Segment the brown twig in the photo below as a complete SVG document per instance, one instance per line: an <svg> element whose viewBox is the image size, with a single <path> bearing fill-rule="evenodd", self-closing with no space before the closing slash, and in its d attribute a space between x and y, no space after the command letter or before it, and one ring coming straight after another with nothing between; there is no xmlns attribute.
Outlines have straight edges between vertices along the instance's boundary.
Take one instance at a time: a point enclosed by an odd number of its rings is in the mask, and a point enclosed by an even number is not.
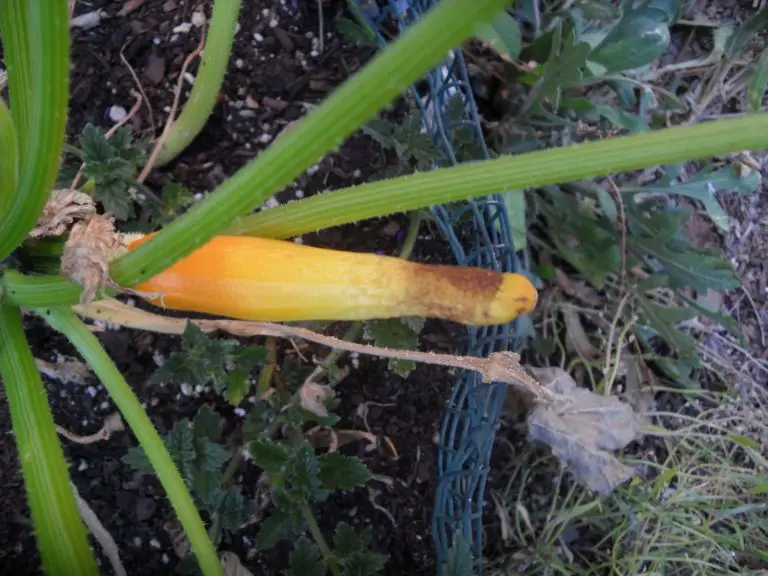
<svg viewBox="0 0 768 576"><path fill-rule="evenodd" d="M188 55L183 64L174 93L174 97L169 115L163 130L155 145L145 166L136 180L142 184L151 171L170 134L179 104L185 74L192 61L202 52L205 42L205 33L203 30L198 47L194 51Z"/></svg>
<svg viewBox="0 0 768 576"><path fill-rule="evenodd" d="M427 364L444 366L475 371L481 374L485 382L501 382L526 390L540 398L555 400L556 396L544 388L524 370L519 361L519 355L509 352L497 352L486 358L387 348L355 343L324 335L302 328L272 323L231 320L201 320L181 318L170 318L128 306L116 300L107 298L85 306L79 305L72 307L76 313L85 317L131 328L169 334L182 334L188 322L194 323L205 332L222 331L237 336L247 337L256 335L277 337L287 339L298 338L333 348L384 358L407 360Z"/></svg>
<svg viewBox="0 0 768 576"><path fill-rule="evenodd" d="M147 96L139 79L134 69L127 60L124 55L124 51L130 42L128 40L121 48L120 53L120 57L122 61L128 69L140 94L141 94L148 109L150 126L153 134L155 133L155 125L153 115L153 111L150 100Z"/></svg>
<svg viewBox="0 0 768 576"><path fill-rule="evenodd" d="M119 413L113 413L105 419L103 426L100 430L93 434L82 436L75 434L60 426L56 425L57 432L69 440L77 444L86 445L108 440L114 432L123 431L125 428Z"/></svg>

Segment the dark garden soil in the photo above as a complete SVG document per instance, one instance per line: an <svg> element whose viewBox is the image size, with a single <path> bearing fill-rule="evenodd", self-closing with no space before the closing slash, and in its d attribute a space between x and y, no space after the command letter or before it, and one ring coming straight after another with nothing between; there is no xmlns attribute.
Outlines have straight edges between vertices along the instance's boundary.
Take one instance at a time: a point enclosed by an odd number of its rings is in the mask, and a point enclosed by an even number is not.
<svg viewBox="0 0 768 576"><path fill-rule="evenodd" d="M196 193L206 193L258 154L287 124L305 114L304 104L315 105L366 62L372 52L337 37L332 21L345 2L324 2L324 46L317 42L319 20L316 1L288 1L246 0L243 4L231 65L215 111L197 140L171 165L153 174L146 183L158 192L167 181L182 183ZM397 452L397 459L384 447L372 452L355 445L344 447L359 455L379 478L369 488L333 498L318 508L319 523L328 535L338 520L373 526L374 548L390 556L387 574L434 574L434 556L430 528L436 465L434 440L453 377L445 371L421 366L405 381L387 370L386 361L359 357L359 364L339 386L341 427L368 431L390 438ZM130 111L136 84L120 53L136 72L153 113L144 104L132 122L134 133L146 137L161 132L184 58L198 45L200 29L190 25L194 12L212 3L180 0L98 1L78 3L76 14L102 9L107 13L95 28L73 31L69 138L73 143L87 122L105 128L111 127L110 110L114 105ZM138 475L120 460L136 442L131 432L121 432L104 442L81 446L62 438L75 486L115 539L129 575L170 574L178 560L165 525L174 518L168 501L155 477ZM160 432L165 434L177 419L192 417L204 402L214 406L229 422L224 432L236 440L242 426L242 417L214 395L185 396L175 386L149 388L146 382L157 366L153 356L179 348L179 339L125 330L105 330L98 335L141 399ZM0 402L0 567L7 574L38 574L40 563L34 540L6 402ZM387 161L367 137L356 135L278 196L282 201L363 182ZM98 381L92 378L85 386L45 380L56 424L82 436L97 431L115 407ZM401 245L408 220L394 217L304 237L307 243L359 251L395 253ZM236 552L253 574L278 574L285 567L290 546L283 545L266 554L256 553L252 544L258 526L254 524L225 539L220 548ZM72 346L30 317L28 339L36 358L54 362L59 354L75 356ZM445 323L429 322L422 339L434 351L449 351L460 343L462 331ZM425 225L413 256L418 259L451 261L447 247ZM254 466L243 463L239 472L245 490L253 496L258 474ZM112 572L106 559L99 557L105 574ZM332 327L331 333L342 334L344 326ZM324 357L326 349L316 348L311 351Z"/></svg>

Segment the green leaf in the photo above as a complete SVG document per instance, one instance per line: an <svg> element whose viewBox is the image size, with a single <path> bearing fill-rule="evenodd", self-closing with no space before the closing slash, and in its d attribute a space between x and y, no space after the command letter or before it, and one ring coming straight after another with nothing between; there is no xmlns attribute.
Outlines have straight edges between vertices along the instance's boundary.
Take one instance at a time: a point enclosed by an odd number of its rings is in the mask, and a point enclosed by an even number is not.
<svg viewBox="0 0 768 576"><path fill-rule="evenodd" d="M198 470L207 471L220 471L221 467L233 456L219 444L204 437L193 438L194 450L194 468Z"/></svg>
<svg viewBox="0 0 768 576"><path fill-rule="evenodd" d="M193 465L196 457L192 431L188 420L184 419L176 422L171 430L163 439L165 445L175 465L179 470L186 481L191 481L193 474ZM127 464L144 473L154 473L154 469L141 446L137 446L130 449L122 460Z"/></svg>
<svg viewBox="0 0 768 576"><path fill-rule="evenodd" d="M382 571L389 557L369 551L373 532L369 526L363 529L355 528L341 521L336 528L333 539L334 548L333 553L338 558L344 576L372 576Z"/></svg>
<svg viewBox="0 0 768 576"><path fill-rule="evenodd" d="M319 547L312 541L303 536L297 542L289 556L289 568L283 572L283 576L324 576L327 572L327 567L323 559Z"/></svg>
<svg viewBox="0 0 768 576"><path fill-rule="evenodd" d="M337 32L350 41L354 42L363 46L369 46L378 47L377 37L368 26L362 25L350 19L338 16L334 21Z"/></svg>
<svg viewBox="0 0 768 576"><path fill-rule="evenodd" d="M202 405L198 411L194 419L193 426L194 434L196 438L206 438L211 441L216 442L219 438L222 428L222 423L220 418L217 413L212 410L208 405Z"/></svg>
<svg viewBox="0 0 768 576"><path fill-rule="evenodd" d="M749 78L747 88L747 96L750 112L756 113L762 110L765 93L768 86L768 49L765 49L757 59L755 68Z"/></svg>
<svg viewBox="0 0 768 576"><path fill-rule="evenodd" d="M295 531L289 515L284 514L279 509L274 511L268 518L261 522L260 529L255 538L254 545L257 550L266 550L271 548L281 540L288 537Z"/></svg>
<svg viewBox="0 0 768 576"><path fill-rule="evenodd" d="M461 532L456 532L453 537L453 541L449 550L446 562L445 571L445 576L474 576L473 559L473 555L470 547L468 543Z"/></svg>
<svg viewBox="0 0 768 576"><path fill-rule="evenodd" d="M223 494L220 489L223 473L219 470L202 470L194 468L192 472L191 486L195 495L201 503L201 508L212 514L218 510Z"/></svg>
<svg viewBox="0 0 768 576"><path fill-rule="evenodd" d="M254 464L265 470L267 473L272 474L278 473L291 459L291 454L282 444L265 440L256 439L249 444L249 451L252 457Z"/></svg>
<svg viewBox="0 0 768 576"><path fill-rule="evenodd" d="M743 49L752 38L756 34L768 25L768 10L762 9L740 26L728 39L725 46L725 56L729 59L736 57Z"/></svg>
<svg viewBox="0 0 768 576"><path fill-rule="evenodd" d="M235 532L252 516L255 510L252 502L246 499L239 488L233 487L228 489L224 492L218 509L225 529Z"/></svg>
<svg viewBox="0 0 768 576"><path fill-rule="evenodd" d="M331 491L340 490L351 490L368 482L371 477L371 473L368 469L358 458L342 455L336 452L321 455L318 459L320 468L319 474L321 481L324 487Z"/></svg>
<svg viewBox="0 0 768 576"><path fill-rule="evenodd" d="M704 171L681 183L674 183L668 186L662 187L652 185L636 189L632 191L646 194L659 193L681 195L701 202L714 224L722 231L727 231L730 227L729 219L716 197L715 192L719 190L726 190L744 195L752 193L759 187L761 181L760 174L756 172L746 173L740 171L736 165L728 165L714 171Z"/></svg>
<svg viewBox="0 0 768 576"><path fill-rule="evenodd" d="M375 346L407 350L414 350L418 348L419 342L418 335L407 325L398 319L386 319L382 320L371 320L364 323L364 338L373 341ZM390 369L403 378L407 378L416 367L415 362L408 360L390 359L388 365Z"/></svg>
<svg viewBox="0 0 768 576"><path fill-rule="evenodd" d="M259 400L249 412L244 422L243 429L243 441L250 442L261 440L266 436L272 423L275 419L276 415L269 404L264 400Z"/></svg>
<svg viewBox="0 0 768 576"><path fill-rule="evenodd" d="M477 38L501 55L503 59L509 61L517 59L520 53L521 47L521 34L519 26L516 20L505 10L498 13L496 17L489 24L482 26L478 26L476 34Z"/></svg>
<svg viewBox="0 0 768 576"><path fill-rule="evenodd" d="M525 250L527 243L526 210L526 199L524 190L513 190L502 193L502 199L508 215L511 237L515 251Z"/></svg>
<svg viewBox="0 0 768 576"><path fill-rule="evenodd" d="M640 322L651 328L665 340L678 357L686 359L693 357L698 344L694 338L678 329L677 324L695 317L696 313L692 308L684 307L668 307L655 304L641 294L638 299Z"/></svg>
<svg viewBox="0 0 768 576"><path fill-rule="evenodd" d="M670 42L670 35L667 21L668 17L666 11L650 8L645 8L628 12L618 23L595 49L589 57L590 61L595 62L604 67L606 73L612 73L635 69L648 65L665 52Z"/></svg>
<svg viewBox="0 0 768 576"><path fill-rule="evenodd" d="M24 333L21 311L3 302L0 307L0 368L6 400L10 409L12 429L16 444L37 544L41 554L44 571L49 574L98 574L94 558L89 548L86 530L78 512L63 451L58 438L45 389Z"/></svg>
<svg viewBox="0 0 768 576"><path fill-rule="evenodd" d="M296 501L322 501L328 497L328 491L324 489L320 477L320 468L317 456L313 448L308 442L304 441L298 449L293 453L291 458L285 466L283 476L289 488L289 495Z"/></svg>

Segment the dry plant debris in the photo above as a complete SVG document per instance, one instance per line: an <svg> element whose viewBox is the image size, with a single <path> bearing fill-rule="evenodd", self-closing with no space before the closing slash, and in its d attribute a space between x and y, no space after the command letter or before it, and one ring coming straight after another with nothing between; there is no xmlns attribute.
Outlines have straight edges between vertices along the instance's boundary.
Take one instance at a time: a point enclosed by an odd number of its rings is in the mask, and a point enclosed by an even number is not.
<svg viewBox="0 0 768 576"><path fill-rule="evenodd" d="M550 403L537 403L529 414L527 420L531 439L547 444L559 460L568 466L575 476L589 488L600 494L607 494L634 475L633 469L621 463L612 452L623 448L636 438L639 432L639 422L631 406L612 396L599 395L578 386L567 372L559 368L530 368L546 389L558 399Z"/></svg>

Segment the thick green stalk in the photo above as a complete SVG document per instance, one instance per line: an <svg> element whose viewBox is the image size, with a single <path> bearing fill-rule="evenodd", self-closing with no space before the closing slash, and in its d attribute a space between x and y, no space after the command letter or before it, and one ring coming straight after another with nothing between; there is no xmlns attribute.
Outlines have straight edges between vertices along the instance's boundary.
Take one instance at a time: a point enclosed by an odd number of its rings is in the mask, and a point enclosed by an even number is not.
<svg viewBox="0 0 768 576"><path fill-rule="evenodd" d="M181 114L174 122L162 150L154 165L161 166L171 161L192 142L202 129L209 117L217 100L230 57L242 0L215 0L201 63L190 95Z"/></svg>
<svg viewBox="0 0 768 576"><path fill-rule="evenodd" d="M112 263L111 276L120 286L133 286L154 276L204 244L239 217L252 211L339 145L373 115L399 95L444 57L449 50L472 35L478 22L489 22L510 0L443 0L395 42L377 54L369 64L338 89L321 105L314 109L297 125L289 129L270 147L224 183L212 194L169 225L156 236Z"/></svg>
<svg viewBox="0 0 768 576"><path fill-rule="evenodd" d="M222 574L222 567L217 557L216 549L209 539L202 521L184 482L159 435L135 394L113 362L86 325L67 309L61 308L36 310L53 328L66 336L94 371L109 393L148 457L160 482L165 490L184 529L203 574L207 576Z"/></svg>
<svg viewBox="0 0 768 576"><path fill-rule="evenodd" d="M86 530L79 515L70 482L67 464L59 441L43 384L23 330L22 319L19 308L5 303L0 305L0 369L11 415L13 432L16 440L28 501L44 571L48 575L97 575L98 571L88 543Z"/></svg>
<svg viewBox="0 0 768 576"><path fill-rule="evenodd" d="M245 217L224 232L228 234L251 235L276 238L286 238L365 219L475 198L508 190L538 187L659 165L696 160L743 150L764 149L768 144L768 113L744 118L728 119L697 125L690 125L590 142L565 148L555 148L431 171L367 184L322 194L306 199L279 206Z"/></svg>
<svg viewBox="0 0 768 576"><path fill-rule="evenodd" d="M11 114L1 96L0 99L0 215L5 213L14 193L18 180L18 145L16 132Z"/></svg>
<svg viewBox="0 0 768 576"><path fill-rule="evenodd" d="M61 276L29 276L21 274L13 270L7 270L3 276L3 297L15 305L29 308L71 306L78 303L83 290L82 286Z"/></svg>
<svg viewBox="0 0 768 576"><path fill-rule="evenodd" d="M27 25L30 7L17 0L0 1L0 33L4 54L4 59L8 75L8 87L11 112L15 127L19 149L19 166L25 164L27 150L25 145L29 140L31 109L33 99L33 81L31 65L31 54L28 48L29 44L29 31Z"/></svg>
<svg viewBox="0 0 768 576"><path fill-rule="evenodd" d="M0 215L0 261L4 259L21 244L37 221L49 196L57 175L64 142L67 113L69 81L69 9L67 0L2 0L0 12L3 35L22 36L23 30L10 30L26 20L26 47L20 39L10 54L6 53L10 84L21 83L11 100L11 111L16 122L14 107L27 105L28 119L20 117L16 127L19 140L20 165L18 186L6 212ZM10 74L11 70L22 71L29 67L29 74ZM17 95L27 101L23 104L13 97Z"/></svg>

